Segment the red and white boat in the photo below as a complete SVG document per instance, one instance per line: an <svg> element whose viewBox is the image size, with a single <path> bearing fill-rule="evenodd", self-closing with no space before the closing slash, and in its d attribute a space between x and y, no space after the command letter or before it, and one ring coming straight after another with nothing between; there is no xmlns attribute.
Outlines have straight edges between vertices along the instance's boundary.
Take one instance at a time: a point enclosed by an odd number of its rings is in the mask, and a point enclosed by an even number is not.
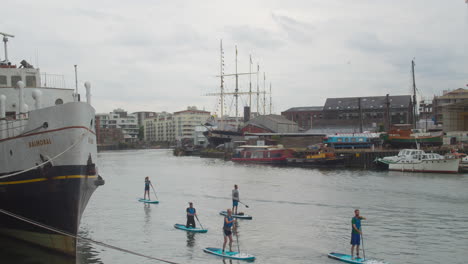
<svg viewBox="0 0 468 264"><path fill-rule="evenodd" d="M231 160L235 162L249 163L268 164L287 164L287 159L293 157L294 150L285 148L280 145L269 145L265 146L249 145L244 145L238 147L235 154Z"/></svg>

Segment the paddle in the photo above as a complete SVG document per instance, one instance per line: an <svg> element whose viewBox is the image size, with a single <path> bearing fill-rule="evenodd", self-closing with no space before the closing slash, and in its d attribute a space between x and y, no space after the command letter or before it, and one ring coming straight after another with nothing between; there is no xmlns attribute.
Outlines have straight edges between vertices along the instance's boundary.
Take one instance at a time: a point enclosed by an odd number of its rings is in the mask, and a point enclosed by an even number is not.
<svg viewBox="0 0 468 264"><path fill-rule="evenodd" d="M361 227L361 233L362 247L363 255L364 259L366 259L365 255L364 240L362 230L362 225Z"/></svg>
<svg viewBox="0 0 468 264"><path fill-rule="evenodd" d="M240 201L237 201L242 204L247 208L248 208L250 207L246 204Z"/></svg>
<svg viewBox="0 0 468 264"><path fill-rule="evenodd" d="M237 226L238 228L237 221L236 219L235 223L235 227L236 231L235 229L236 241L238 249L238 253L240 253L240 250L238 237L238 233Z"/></svg>
<svg viewBox="0 0 468 264"><path fill-rule="evenodd" d="M204 229L200 221L199 220L197 215L195 215L196 218L200 225L202 229Z"/></svg>
<svg viewBox="0 0 468 264"><path fill-rule="evenodd" d="M150 184L155 195L157 200L159 200L159 199L152 184L150 182Z"/></svg>

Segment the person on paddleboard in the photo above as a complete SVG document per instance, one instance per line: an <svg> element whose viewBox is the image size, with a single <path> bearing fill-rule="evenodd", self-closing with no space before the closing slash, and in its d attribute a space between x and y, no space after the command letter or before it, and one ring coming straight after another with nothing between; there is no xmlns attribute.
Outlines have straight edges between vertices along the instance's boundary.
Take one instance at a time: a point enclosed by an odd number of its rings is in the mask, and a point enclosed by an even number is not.
<svg viewBox="0 0 468 264"><path fill-rule="evenodd" d="M236 215L237 215L238 211L237 213L238 204L240 200L239 199L239 192L237 184L235 186L234 184L234 189L232 191L232 198L233 202L232 213Z"/></svg>
<svg viewBox="0 0 468 264"><path fill-rule="evenodd" d="M186 210L187 216L187 221L186 226L187 228L191 227L196 228L195 219L196 214L196 210L193 206L193 203L191 202L189 202L189 206Z"/></svg>
<svg viewBox="0 0 468 264"><path fill-rule="evenodd" d="M356 258L360 258L359 254L359 250L361 239L361 233L362 235L361 226L361 220L366 220L366 218L362 216L360 216L360 212L359 209L355 209L354 214L355 212L355 215L352 219L351 223L352 223L351 244L351 256L353 259L354 253L354 249L356 246Z"/></svg>
<svg viewBox="0 0 468 264"><path fill-rule="evenodd" d="M151 181L150 181L148 176L146 177L145 178L145 184L144 195L144 199L146 199L146 195L148 195L148 200L150 200L150 191L149 193L150 189Z"/></svg>
<svg viewBox="0 0 468 264"><path fill-rule="evenodd" d="M223 247L222 251L223 255L225 251L226 242L227 244L227 240L229 237L229 251L232 251L232 241L233 243L232 236L232 227L234 223L236 220L232 217L232 213L231 209L227 209L227 216L224 217L223 229L224 239Z"/></svg>

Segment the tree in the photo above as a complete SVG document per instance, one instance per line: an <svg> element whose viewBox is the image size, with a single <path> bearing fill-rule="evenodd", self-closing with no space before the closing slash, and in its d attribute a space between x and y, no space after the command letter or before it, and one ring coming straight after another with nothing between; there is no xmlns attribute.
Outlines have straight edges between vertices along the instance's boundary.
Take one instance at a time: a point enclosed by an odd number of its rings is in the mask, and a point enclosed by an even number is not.
<svg viewBox="0 0 468 264"><path fill-rule="evenodd" d="M139 129L138 138L140 141L144 139L144 126L140 126Z"/></svg>

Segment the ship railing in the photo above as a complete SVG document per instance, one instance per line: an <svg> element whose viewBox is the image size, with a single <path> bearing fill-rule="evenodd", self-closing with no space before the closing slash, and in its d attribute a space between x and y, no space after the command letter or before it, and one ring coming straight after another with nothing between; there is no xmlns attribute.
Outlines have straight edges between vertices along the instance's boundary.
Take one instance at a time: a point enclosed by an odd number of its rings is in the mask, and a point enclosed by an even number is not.
<svg viewBox="0 0 468 264"><path fill-rule="evenodd" d="M29 118L29 114L27 113L23 113L21 114L17 114L13 116L9 116L5 118L0 118L0 140L18 136L22 134L24 134L25 128L27 126Z"/></svg>
<svg viewBox="0 0 468 264"><path fill-rule="evenodd" d="M69 88L67 85L64 75L56 74L52 74L43 72L42 74L41 72L41 87L52 88Z"/></svg>

